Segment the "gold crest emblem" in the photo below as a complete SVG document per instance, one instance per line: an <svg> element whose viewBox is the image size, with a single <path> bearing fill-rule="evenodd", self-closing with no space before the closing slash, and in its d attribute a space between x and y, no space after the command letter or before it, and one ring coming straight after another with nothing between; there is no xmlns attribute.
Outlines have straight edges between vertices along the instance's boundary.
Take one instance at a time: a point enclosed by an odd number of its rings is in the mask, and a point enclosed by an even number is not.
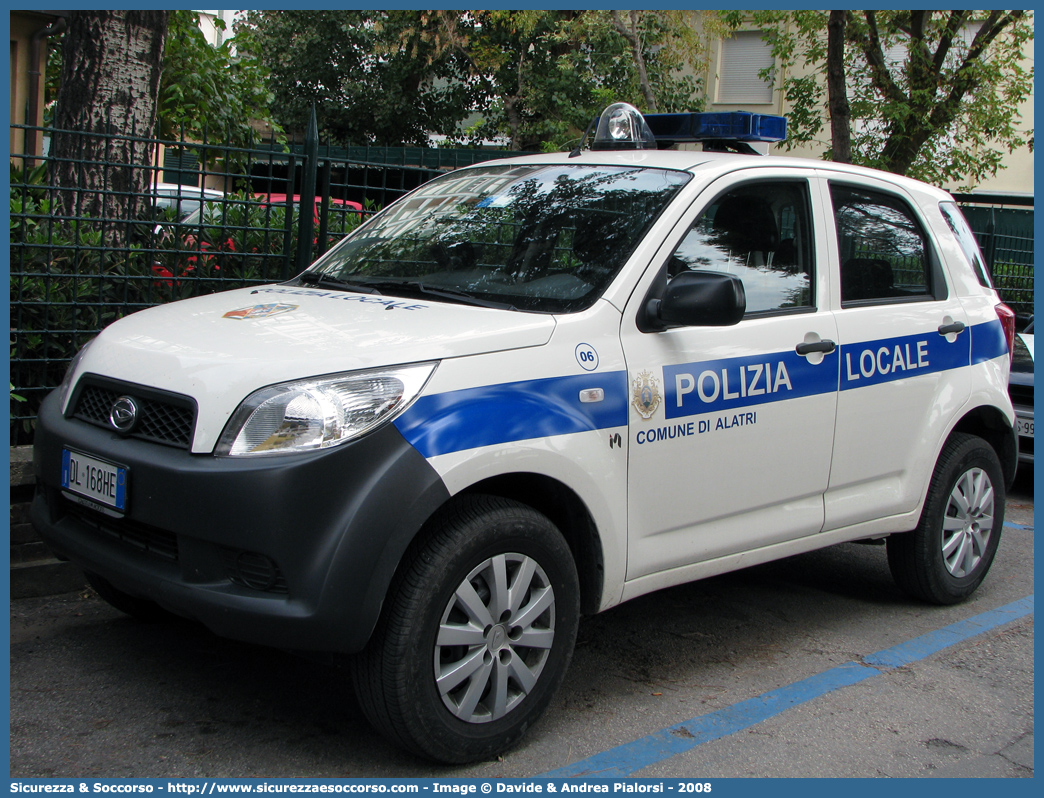
<svg viewBox="0 0 1044 798"><path fill-rule="evenodd" d="M650 371L643 371L637 375L632 384L632 404L640 416L646 420L650 419L656 412L662 401L662 397L658 380Z"/></svg>
<svg viewBox="0 0 1044 798"><path fill-rule="evenodd" d="M227 312L222 316L226 318L241 320L265 318L290 312L297 309L298 305L282 303L272 303L268 304L260 304Z"/></svg>

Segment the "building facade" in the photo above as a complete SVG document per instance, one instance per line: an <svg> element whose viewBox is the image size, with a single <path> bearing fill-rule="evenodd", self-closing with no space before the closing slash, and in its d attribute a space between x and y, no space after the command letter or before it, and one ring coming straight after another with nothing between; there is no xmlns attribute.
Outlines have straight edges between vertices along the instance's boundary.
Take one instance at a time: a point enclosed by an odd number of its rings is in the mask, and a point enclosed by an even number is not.
<svg viewBox="0 0 1044 798"><path fill-rule="evenodd" d="M738 110L760 113L787 115L790 109L781 89L782 83L787 76L783 70L776 70L773 82L764 80L758 73L774 67L772 54L759 29L752 26L726 38L718 39L713 45L706 78L708 110ZM1003 167L996 174L973 187L973 193L988 195L1011 195L1030 198L1034 194L1033 152L1027 147L1006 155ZM789 150L786 154L821 159L830 146L830 131L828 123L820 134L821 140ZM1026 131L1033 130L1034 104L1032 94L1018 107L1019 125ZM1031 68L1034 58L1033 43L1031 39L1026 45L1023 65ZM955 183L941 187L956 192L966 188ZM900 59L905 53L888 53Z"/></svg>

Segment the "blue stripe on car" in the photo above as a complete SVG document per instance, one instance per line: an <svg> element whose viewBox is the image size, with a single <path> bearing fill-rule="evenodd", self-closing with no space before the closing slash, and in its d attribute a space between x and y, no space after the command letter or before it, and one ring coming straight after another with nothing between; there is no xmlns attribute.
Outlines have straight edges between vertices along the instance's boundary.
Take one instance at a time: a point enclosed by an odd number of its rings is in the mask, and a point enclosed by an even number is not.
<svg viewBox="0 0 1044 798"><path fill-rule="evenodd" d="M670 419L734 409L818 394L836 392L838 381L836 359L830 354L821 364L813 365L804 357L792 351L759 356L713 360L664 367L665 417Z"/></svg>
<svg viewBox="0 0 1044 798"><path fill-rule="evenodd" d="M975 325L951 342L936 331L844 345L816 366L793 351L665 366L663 372L664 417L672 419L869 386L963 367L1007 354L1007 344L999 321ZM628 381L626 371L617 371L489 385L421 397L393 423L406 440L426 458L486 446L623 426L628 424ZM581 403L580 392L594 387L604 390L603 402Z"/></svg>
<svg viewBox="0 0 1044 798"><path fill-rule="evenodd" d="M1009 353L1008 343L1000 320L972 326L971 331L971 361L973 365L988 361Z"/></svg>
<svg viewBox="0 0 1044 798"><path fill-rule="evenodd" d="M627 379L625 371L618 371L490 385L422 397L394 422L397 429L423 456L429 457L490 445L623 426L627 424ZM580 391L597 388L604 390L604 401L581 403Z"/></svg>
<svg viewBox="0 0 1044 798"><path fill-rule="evenodd" d="M840 390L850 390L912 377L959 368L970 364L971 334L979 326L959 335L952 342L934 330L926 333L882 339L854 344L841 347Z"/></svg>

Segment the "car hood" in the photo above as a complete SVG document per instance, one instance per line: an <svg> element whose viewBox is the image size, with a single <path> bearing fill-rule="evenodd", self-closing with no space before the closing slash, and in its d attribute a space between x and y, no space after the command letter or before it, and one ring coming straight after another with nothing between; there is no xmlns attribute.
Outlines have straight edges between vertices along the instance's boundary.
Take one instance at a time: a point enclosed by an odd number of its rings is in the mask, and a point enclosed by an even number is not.
<svg viewBox="0 0 1044 798"><path fill-rule="evenodd" d="M556 324L552 316L445 303L280 285L231 291L159 306L130 315L106 328L83 355L72 378L91 373L193 397L199 405L193 451L210 451L230 415L246 396L261 387L290 380L367 368L474 355L547 344Z"/></svg>

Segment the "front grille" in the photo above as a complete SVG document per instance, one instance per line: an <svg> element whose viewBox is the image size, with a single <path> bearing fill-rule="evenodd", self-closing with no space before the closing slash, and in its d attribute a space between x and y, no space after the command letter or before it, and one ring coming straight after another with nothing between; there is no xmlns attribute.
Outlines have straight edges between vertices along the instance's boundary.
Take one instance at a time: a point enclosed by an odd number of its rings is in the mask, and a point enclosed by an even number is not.
<svg viewBox="0 0 1044 798"><path fill-rule="evenodd" d="M190 398L174 394L169 394L128 384L122 384L87 376L82 382L72 410L73 417L100 426L112 429L109 417L113 403L121 396L131 396L138 406L138 421L127 436L180 448L188 449L191 443L196 413L195 404Z"/></svg>
<svg viewBox="0 0 1044 798"><path fill-rule="evenodd" d="M74 503L63 500L66 512L97 533L116 539L130 547L171 562L178 562L179 558L178 541L177 536L173 533L131 520L114 518L95 513Z"/></svg>

